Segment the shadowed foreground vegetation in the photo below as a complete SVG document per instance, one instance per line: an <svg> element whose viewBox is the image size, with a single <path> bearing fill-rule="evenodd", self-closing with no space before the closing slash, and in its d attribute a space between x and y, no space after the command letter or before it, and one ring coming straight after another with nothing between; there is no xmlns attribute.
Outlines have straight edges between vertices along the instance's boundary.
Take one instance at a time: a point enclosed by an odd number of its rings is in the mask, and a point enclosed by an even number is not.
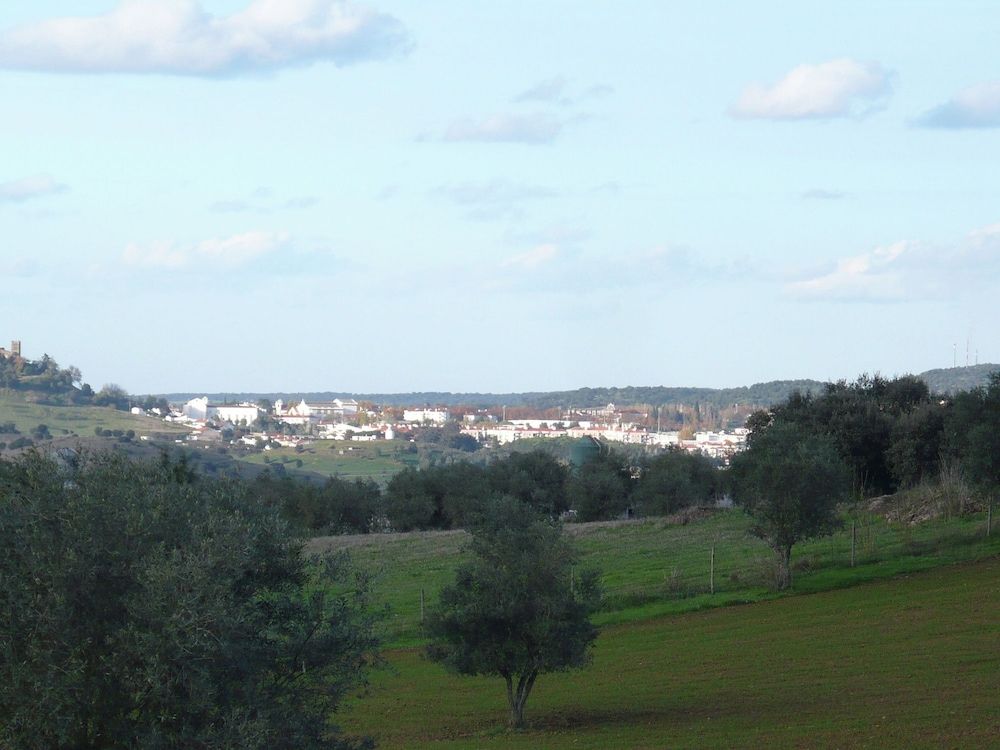
<svg viewBox="0 0 1000 750"><path fill-rule="evenodd" d="M473 748L856 747L986 747L995 744L1000 728L996 699L1000 666L1000 597L996 596L1000 562L997 558L837 591L643 621L606 628L598 640L593 667L582 672L551 676L537 686L526 732L503 731L503 702L495 679L456 678L423 658L416 649L397 650L388 656L396 672L383 674L371 696L352 704L343 717L346 730L374 733L379 748Z"/></svg>

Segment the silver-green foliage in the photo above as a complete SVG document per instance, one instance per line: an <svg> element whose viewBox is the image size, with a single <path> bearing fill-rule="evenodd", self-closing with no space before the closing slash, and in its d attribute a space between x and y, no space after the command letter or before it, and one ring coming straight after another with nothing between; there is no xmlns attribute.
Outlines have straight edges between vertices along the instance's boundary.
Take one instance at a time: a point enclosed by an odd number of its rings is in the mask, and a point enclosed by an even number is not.
<svg viewBox="0 0 1000 750"><path fill-rule="evenodd" d="M277 513L245 500L242 484L193 478L177 466L140 464L113 455L74 457L59 461L34 454L15 462L0 462L0 608L5 614L0 620L0 746L14 748L55 747L186 747L297 748L346 746L329 720L345 692L362 679L376 649L363 586L352 578L344 559L308 559Z"/></svg>
<svg viewBox="0 0 1000 750"><path fill-rule="evenodd" d="M596 572L573 574L577 553L557 522L542 516L525 503L510 497L503 497L489 504L471 528L473 560L459 567L454 584L442 590L439 607L430 615L428 629L433 641L427 654L461 675L497 675L505 680L512 727L523 726L525 704L539 674L581 667L587 663L598 630L588 619L599 598Z"/></svg>

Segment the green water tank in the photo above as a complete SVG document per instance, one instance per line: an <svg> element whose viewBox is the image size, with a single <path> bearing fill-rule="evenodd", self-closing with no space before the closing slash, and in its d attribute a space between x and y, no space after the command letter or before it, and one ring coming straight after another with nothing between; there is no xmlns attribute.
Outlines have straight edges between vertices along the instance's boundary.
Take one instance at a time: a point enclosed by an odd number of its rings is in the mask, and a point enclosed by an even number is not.
<svg viewBox="0 0 1000 750"><path fill-rule="evenodd" d="M600 453L601 449L600 443L595 439L591 437L583 437L573 444L570 451L570 462L575 467L579 467L590 460L597 457Z"/></svg>

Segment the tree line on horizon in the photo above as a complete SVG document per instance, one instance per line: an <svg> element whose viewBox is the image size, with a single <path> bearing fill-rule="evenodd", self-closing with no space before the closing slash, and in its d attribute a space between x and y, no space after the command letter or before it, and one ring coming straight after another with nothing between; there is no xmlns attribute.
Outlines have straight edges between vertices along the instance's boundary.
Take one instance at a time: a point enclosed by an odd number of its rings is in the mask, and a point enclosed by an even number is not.
<svg viewBox="0 0 1000 750"><path fill-rule="evenodd" d="M357 393L342 391L309 391L294 394L275 392L168 393L160 395L172 401L184 401L196 396L205 395L214 400L231 402L303 398L307 401L329 401L335 398L352 398L374 404L399 407L417 405L478 408L499 407L530 408L535 410L603 407L610 403L629 407L645 405L655 408L684 405L692 407L696 404L721 409L737 404L766 408L785 400L794 392L820 394L831 383L813 379L789 379L769 381L743 386L723 388L662 386L585 387L569 390L496 393L431 391L390 393ZM1000 364L983 364L934 369L913 376L927 383L932 394L949 395L987 385L990 375L1000 369Z"/></svg>

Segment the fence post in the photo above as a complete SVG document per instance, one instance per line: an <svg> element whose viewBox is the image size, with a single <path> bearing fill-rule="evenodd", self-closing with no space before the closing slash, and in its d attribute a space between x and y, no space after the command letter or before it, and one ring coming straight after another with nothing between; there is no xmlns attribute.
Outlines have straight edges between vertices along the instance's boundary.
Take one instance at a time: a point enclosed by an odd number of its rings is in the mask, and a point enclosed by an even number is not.
<svg viewBox="0 0 1000 750"><path fill-rule="evenodd" d="M715 590L714 583L715 553L715 547L714 544L711 548L710 563L710 593L714 594Z"/></svg>
<svg viewBox="0 0 1000 750"><path fill-rule="evenodd" d="M852 569L855 565L856 555L856 519L852 523L851 555L851 565Z"/></svg>
<svg viewBox="0 0 1000 750"><path fill-rule="evenodd" d="M988 500L987 507L987 524L986 535L989 536L991 535L992 516L993 498L991 495Z"/></svg>

